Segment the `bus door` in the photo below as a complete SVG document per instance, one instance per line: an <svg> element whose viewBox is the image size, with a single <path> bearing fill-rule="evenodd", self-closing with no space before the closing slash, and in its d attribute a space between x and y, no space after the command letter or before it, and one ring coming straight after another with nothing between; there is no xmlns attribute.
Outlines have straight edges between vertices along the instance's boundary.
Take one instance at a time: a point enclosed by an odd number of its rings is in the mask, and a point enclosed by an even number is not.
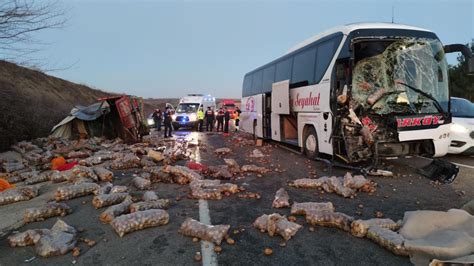
<svg viewBox="0 0 474 266"><path fill-rule="evenodd" d="M285 80L277 83L273 83L272 87L271 100L271 129L272 127L271 138L277 141L282 141L285 137L284 131L282 135L282 125L281 127L282 116L288 116L290 113L290 104L289 106L290 101L289 96L290 98L289 87L289 80Z"/></svg>
<svg viewBox="0 0 474 266"><path fill-rule="evenodd" d="M272 95L271 93L267 93L264 97L263 124L263 137L266 139L271 139L272 137L272 130L271 119L272 109L272 105L271 98L272 100Z"/></svg>

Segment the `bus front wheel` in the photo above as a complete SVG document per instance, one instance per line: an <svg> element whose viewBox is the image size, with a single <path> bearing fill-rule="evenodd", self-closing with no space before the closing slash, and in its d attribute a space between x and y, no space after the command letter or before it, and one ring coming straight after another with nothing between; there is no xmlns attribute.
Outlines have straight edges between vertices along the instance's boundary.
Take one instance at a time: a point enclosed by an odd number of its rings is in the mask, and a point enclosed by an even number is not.
<svg viewBox="0 0 474 266"><path fill-rule="evenodd" d="M308 158L313 160L317 158L319 154L317 132L316 134L315 128L311 126L308 130L306 130L303 141L304 148L304 152L305 154Z"/></svg>

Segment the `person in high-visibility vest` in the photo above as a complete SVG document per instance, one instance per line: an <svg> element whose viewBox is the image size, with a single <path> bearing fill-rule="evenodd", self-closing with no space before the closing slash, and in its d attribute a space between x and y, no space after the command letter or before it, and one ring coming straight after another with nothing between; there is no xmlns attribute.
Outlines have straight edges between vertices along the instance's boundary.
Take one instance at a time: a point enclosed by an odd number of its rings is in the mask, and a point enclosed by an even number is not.
<svg viewBox="0 0 474 266"><path fill-rule="evenodd" d="M235 130L237 131L239 130L239 126L240 118L241 111L238 106L237 108L236 106L236 108L234 112L235 122Z"/></svg>
<svg viewBox="0 0 474 266"><path fill-rule="evenodd" d="M204 116L205 116L204 112L202 107L200 108L199 109L197 113L198 123L198 129L201 133L203 130Z"/></svg>

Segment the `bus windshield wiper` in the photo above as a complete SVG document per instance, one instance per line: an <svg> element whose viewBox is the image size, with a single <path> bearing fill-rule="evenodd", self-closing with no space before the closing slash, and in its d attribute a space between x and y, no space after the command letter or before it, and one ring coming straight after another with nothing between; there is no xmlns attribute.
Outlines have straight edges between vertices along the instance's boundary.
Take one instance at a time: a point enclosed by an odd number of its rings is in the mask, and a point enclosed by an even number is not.
<svg viewBox="0 0 474 266"><path fill-rule="evenodd" d="M444 115L446 113L436 98L435 98L431 95L421 90L407 84L399 81L395 81L396 84L400 84L405 86L422 95L432 100L433 102L433 103L438 110L438 111Z"/></svg>

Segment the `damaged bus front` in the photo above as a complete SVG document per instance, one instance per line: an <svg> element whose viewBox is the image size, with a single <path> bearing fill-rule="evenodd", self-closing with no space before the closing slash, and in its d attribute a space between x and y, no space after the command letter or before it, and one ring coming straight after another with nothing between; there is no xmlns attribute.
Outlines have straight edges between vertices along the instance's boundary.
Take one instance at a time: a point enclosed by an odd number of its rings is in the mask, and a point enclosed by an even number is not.
<svg viewBox="0 0 474 266"><path fill-rule="evenodd" d="M336 65L336 74L349 82L338 88L337 103L338 123L340 127L333 132L339 136L337 143L340 148L344 147L342 156L350 162L365 160L370 157L377 157L412 155L437 156L445 155L449 146L449 126L451 119L449 108L448 68L442 44L433 33L420 31L398 30L374 30L368 29L352 32L346 40L349 58L341 58ZM353 75L344 77L349 71Z"/></svg>

